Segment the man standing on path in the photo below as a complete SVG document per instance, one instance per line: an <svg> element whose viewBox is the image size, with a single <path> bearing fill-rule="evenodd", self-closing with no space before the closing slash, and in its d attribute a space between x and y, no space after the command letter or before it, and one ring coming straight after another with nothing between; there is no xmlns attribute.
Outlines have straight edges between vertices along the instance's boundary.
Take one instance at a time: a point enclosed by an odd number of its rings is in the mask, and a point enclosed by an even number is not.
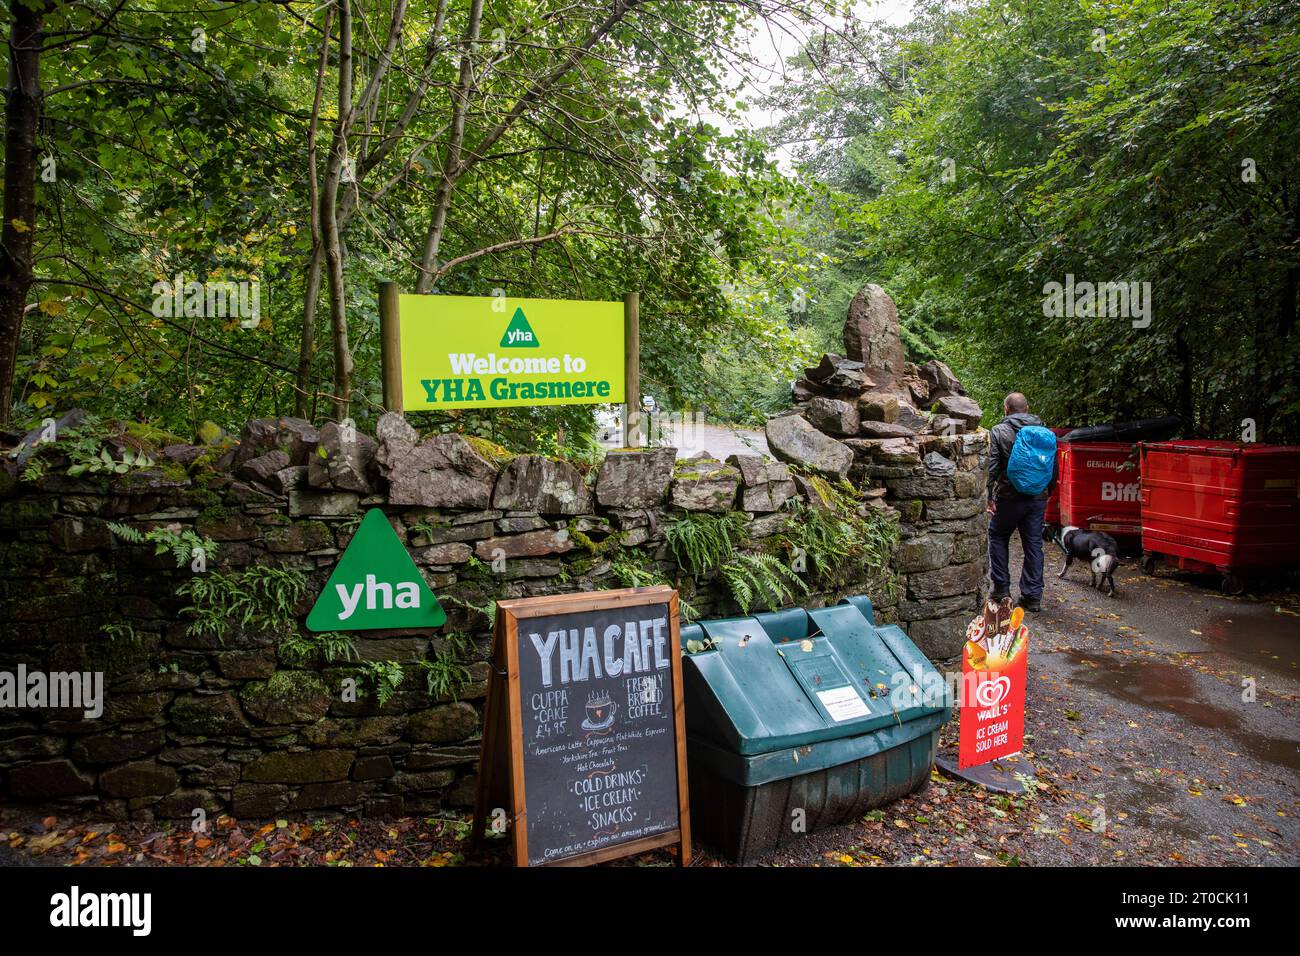
<svg viewBox="0 0 1300 956"><path fill-rule="evenodd" d="M1051 454L1050 478L1044 488L1037 493L1018 490L1008 475L1008 466L1018 433L1026 426L1044 427L1040 417L1029 413L1028 399L1021 393L1013 392L1004 399L1004 419L992 429L990 439L989 476L988 484L990 521L989 530L989 553L992 584L991 600L999 600L1010 595L1008 556L1011 534L1018 529L1023 551L1023 564L1019 582L1020 604L1026 611L1040 612L1044 582L1043 569L1044 560L1042 536L1046 501L1057 478L1054 447Z"/></svg>

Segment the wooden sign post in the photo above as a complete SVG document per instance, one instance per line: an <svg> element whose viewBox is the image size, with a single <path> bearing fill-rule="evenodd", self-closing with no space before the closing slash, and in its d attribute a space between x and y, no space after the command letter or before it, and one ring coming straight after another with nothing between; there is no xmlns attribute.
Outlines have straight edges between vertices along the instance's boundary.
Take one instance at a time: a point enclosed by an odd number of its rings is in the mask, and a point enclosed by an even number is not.
<svg viewBox="0 0 1300 956"><path fill-rule="evenodd" d="M625 370L624 447L643 447L641 429L642 401L640 373L639 292L628 292L624 298L624 366Z"/></svg>
<svg viewBox="0 0 1300 956"><path fill-rule="evenodd" d="M472 835L480 841L489 822L509 827L516 866L591 864L679 843L678 865L690 865L691 854L677 593L671 587L661 586L502 601L497 604L493 658Z"/></svg>
<svg viewBox="0 0 1300 956"><path fill-rule="evenodd" d="M402 394L402 366L399 298L401 289L396 282L379 282L379 303L381 362L384 406L386 410L399 413L404 412L404 402Z"/></svg>

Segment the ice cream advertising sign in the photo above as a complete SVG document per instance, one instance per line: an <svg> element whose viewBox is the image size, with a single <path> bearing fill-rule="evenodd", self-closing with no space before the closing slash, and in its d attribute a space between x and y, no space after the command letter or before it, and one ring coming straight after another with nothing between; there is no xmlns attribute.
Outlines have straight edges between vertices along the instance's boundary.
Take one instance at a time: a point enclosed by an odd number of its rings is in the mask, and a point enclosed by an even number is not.
<svg viewBox="0 0 1300 956"><path fill-rule="evenodd" d="M1019 753L1023 745L1029 631L1022 622L1023 612L1019 607L1012 610L1007 601L1000 605L990 602L968 627L963 659L958 768L965 769Z"/></svg>
<svg viewBox="0 0 1300 956"><path fill-rule="evenodd" d="M401 388L405 410L426 410L518 406L615 403L624 401L624 348L623 303L609 302L439 295L403 295L399 297L400 324Z"/></svg>

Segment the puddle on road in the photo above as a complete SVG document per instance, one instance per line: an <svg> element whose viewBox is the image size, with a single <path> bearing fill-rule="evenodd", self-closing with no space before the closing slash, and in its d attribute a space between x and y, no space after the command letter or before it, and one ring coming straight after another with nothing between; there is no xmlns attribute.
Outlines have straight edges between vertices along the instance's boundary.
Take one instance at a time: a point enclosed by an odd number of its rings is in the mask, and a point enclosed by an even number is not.
<svg viewBox="0 0 1300 956"><path fill-rule="evenodd" d="M1297 662L1300 658L1300 618L1277 613L1269 606L1242 606L1211 618L1198 625L1202 639L1212 647L1212 651L1192 653L1221 653L1244 663L1279 673L1298 674Z"/></svg>
<svg viewBox="0 0 1300 956"><path fill-rule="evenodd" d="M1269 764L1300 770L1300 741L1283 738L1275 738L1244 729L1239 713L1209 704L1201 696L1191 672L1175 665L1154 661L1121 662L1109 656L1070 650L1065 655L1082 669L1082 674L1073 677L1118 699L1130 702L1144 709L1157 709L1174 714L1199 727L1221 731L1235 742L1234 750L1245 752Z"/></svg>

